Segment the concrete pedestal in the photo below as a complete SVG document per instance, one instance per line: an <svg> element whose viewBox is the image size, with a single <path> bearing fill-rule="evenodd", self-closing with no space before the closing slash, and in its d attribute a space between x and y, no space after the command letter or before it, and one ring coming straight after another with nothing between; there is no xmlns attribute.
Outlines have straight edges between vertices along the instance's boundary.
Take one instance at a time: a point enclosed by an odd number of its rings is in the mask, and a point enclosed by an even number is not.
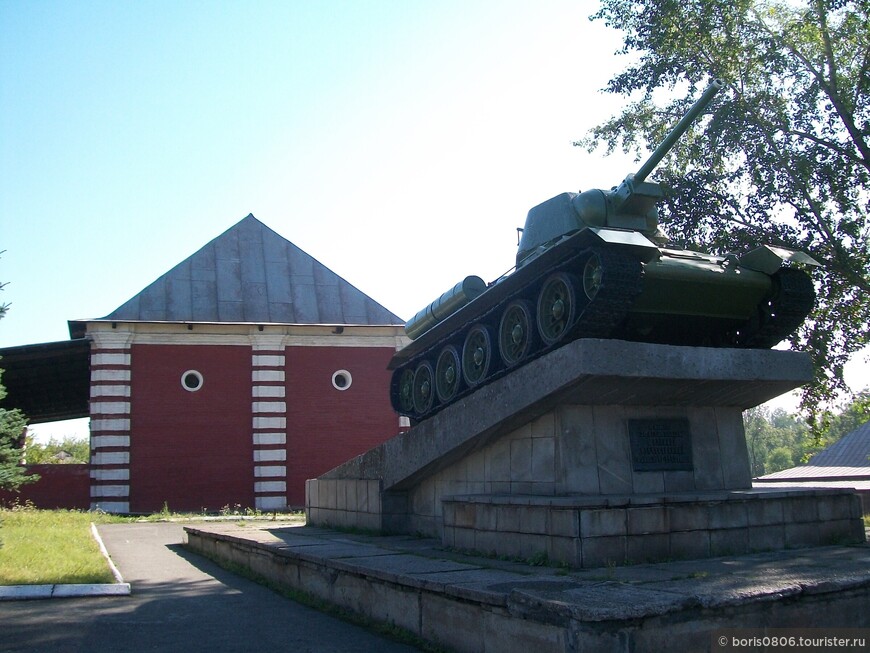
<svg viewBox="0 0 870 653"><path fill-rule="evenodd" d="M753 492L741 412L807 382L811 376L809 358L795 352L690 348L606 340L579 340L551 353L494 382L401 435L306 484L308 523L440 537L446 546L492 554L551 560L577 567L668 559L702 557L799 546L864 541L858 498L847 492Z"/></svg>
<svg viewBox="0 0 870 653"><path fill-rule="evenodd" d="M454 496L442 500L442 541L447 547L484 554L543 561L582 568L707 558L814 546L864 542L864 528L856 495L834 490L802 490L790 492L754 491L654 495L545 497L494 495Z"/></svg>

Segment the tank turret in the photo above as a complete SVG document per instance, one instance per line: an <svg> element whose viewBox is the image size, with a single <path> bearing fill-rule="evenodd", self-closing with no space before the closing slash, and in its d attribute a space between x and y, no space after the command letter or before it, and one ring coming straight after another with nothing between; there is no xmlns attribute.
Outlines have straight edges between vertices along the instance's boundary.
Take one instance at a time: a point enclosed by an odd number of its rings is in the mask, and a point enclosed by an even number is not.
<svg viewBox="0 0 870 653"><path fill-rule="evenodd" d="M668 239L659 228L657 203L663 195L660 185L645 181L648 176L724 86L721 80L715 79L635 174L630 174L618 185L609 190L592 189L577 194L569 193L560 195L531 209L523 229L517 255L517 267L556 243L560 238L585 227L605 227L634 230L663 246Z"/></svg>
<svg viewBox="0 0 870 653"><path fill-rule="evenodd" d="M667 344L716 347L770 348L797 329L812 309L815 297L812 279L794 264L817 265L807 254L764 245L742 255L717 256L694 251L670 249L658 223L657 203L663 195L660 187L646 178L725 84L715 79L638 171L612 189L562 193L530 209L522 232L515 269L488 285L478 277L467 277L425 308L406 324L406 334L414 340L392 358L391 401L396 411L415 420L424 419L502 375L577 338L614 338Z"/></svg>

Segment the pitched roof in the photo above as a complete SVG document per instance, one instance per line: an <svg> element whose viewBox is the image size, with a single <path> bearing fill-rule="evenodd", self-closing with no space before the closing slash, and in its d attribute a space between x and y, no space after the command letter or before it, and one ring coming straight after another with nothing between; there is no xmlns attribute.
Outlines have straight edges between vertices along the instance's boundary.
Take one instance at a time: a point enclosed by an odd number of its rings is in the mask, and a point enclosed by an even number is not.
<svg viewBox="0 0 870 653"><path fill-rule="evenodd" d="M848 434L835 443L813 456L807 464L766 475L755 480L789 480L824 479L861 477L870 479L870 421Z"/></svg>
<svg viewBox="0 0 870 653"><path fill-rule="evenodd" d="M402 320L322 264L249 214L242 220L173 268L101 320L112 321L229 322L308 324L361 324L370 325L403 324Z"/></svg>
<svg viewBox="0 0 870 653"><path fill-rule="evenodd" d="M836 442L811 458L808 465L815 466L833 466L870 467L870 421L859 427Z"/></svg>

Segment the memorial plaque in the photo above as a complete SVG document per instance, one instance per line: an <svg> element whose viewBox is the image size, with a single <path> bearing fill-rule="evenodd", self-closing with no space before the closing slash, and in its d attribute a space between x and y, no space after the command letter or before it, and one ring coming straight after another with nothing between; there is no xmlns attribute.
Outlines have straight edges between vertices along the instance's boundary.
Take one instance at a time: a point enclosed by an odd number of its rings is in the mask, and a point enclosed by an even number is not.
<svg viewBox="0 0 870 653"><path fill-rule="evenodd" d="M691 440L688 420L676 418L674 419L644 419L628 420L632 463L634 471L693 471Z"/></svg>

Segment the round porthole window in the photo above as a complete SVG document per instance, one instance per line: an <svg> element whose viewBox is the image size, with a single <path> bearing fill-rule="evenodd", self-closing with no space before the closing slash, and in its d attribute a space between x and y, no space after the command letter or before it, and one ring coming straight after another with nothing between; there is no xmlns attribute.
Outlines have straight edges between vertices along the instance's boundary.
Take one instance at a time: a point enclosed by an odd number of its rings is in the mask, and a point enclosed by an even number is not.
<svg viewBox="0 0 870 653"><path fill-rule="evenodd" d="M201 373L195 370L188 370L181 375L181 384L184 389L191 392L198 391L203 386L203 377Z"/></svg>
<svg viewBox="0 0 870 653"><path fill-rule="evenodd" d="M332 383L335 388L340 391L345 391L352 385L352 375L346 370L337 370L332 377Z"/></svg>

